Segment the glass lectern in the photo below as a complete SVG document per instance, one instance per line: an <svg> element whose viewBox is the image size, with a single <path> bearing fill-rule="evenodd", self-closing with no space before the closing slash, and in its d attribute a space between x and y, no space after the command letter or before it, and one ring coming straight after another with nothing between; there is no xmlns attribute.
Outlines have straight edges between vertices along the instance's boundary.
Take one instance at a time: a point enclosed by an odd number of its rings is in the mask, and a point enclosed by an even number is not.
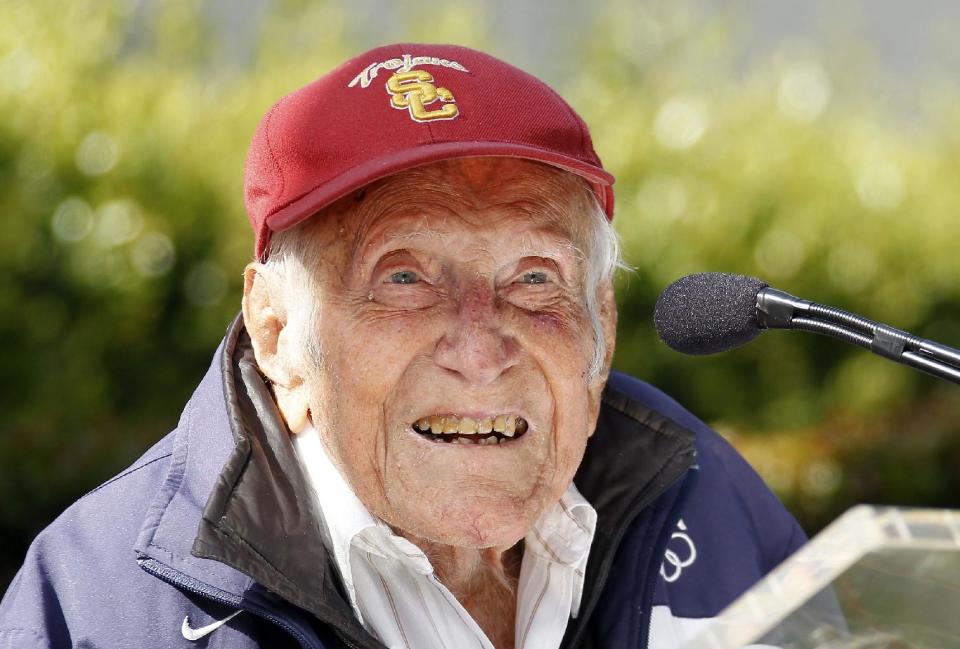
<svg viewBox="0 0 960 649"><path fill-rule="evenodd" d="M849 510L725 610L711 624L683 645L683 649L729 649L772 647L783 649L933 649L960 648L960 511L859 506Z"/></svg>

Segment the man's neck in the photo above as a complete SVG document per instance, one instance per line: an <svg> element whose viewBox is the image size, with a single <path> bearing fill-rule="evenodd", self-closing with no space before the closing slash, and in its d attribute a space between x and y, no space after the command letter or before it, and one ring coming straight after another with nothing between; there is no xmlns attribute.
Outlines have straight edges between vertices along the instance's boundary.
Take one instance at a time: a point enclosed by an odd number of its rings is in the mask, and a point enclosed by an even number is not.
<svg viewBox="0 0 960 649"><path fill-rule="evenodd" d="M465 548L440 544L418 538L398 530L399 534L419 547L429 559L439 581L452 593L480 627L497 649L514 649L517 592L523 549L522 541L509 548Z"/></svg>

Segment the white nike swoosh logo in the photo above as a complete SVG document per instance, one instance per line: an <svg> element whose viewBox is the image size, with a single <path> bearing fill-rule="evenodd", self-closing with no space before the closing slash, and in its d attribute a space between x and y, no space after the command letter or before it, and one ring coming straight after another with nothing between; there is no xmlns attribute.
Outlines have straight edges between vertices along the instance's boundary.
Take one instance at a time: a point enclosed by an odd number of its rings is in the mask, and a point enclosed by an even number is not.
<svg viewBox="0 0 960 649"><path fill-rule="evenodd" d="M194 629L190 625L189 620L189 616L185 617L182 624L181 630L183 637L189 641L197 641L208 635L222 626L244 611L242 610L238 610L224 619L216 621L203 627Z"/></svg>

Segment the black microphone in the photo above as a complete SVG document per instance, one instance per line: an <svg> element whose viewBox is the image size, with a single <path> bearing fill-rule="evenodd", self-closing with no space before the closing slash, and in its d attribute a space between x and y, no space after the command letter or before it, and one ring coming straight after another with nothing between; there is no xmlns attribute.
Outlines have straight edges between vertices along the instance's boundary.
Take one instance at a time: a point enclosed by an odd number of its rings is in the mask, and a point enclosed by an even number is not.
<svg viewBox="0 0 960 649"><path fill-rule="evenodd" d="M725 351L745 344L755 338L763 329L773 328L806 330L830 336L862 347L887 358L944 379L960 384L960 351L939 343L923 339L906 332L836 308L817 304L771 287L761 280L746 276L722 273L700 273L683 277L666 288L657 300L654 317L657 332L662 341L674 350L687 354L702 355Z"/></svg>

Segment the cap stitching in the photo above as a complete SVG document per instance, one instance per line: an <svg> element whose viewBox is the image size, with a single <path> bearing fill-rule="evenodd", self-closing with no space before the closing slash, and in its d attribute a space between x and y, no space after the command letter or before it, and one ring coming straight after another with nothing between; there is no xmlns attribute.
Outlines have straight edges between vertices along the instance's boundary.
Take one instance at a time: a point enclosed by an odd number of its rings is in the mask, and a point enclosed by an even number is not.
<svg viewBox="0 0 960 649"><path fill-rule="evenodd" d="M282 197L285 189L285 179L282 167L280 165L274 152L270 136L270 125L274 114L280 106L283 100L282 99L273 106L267 117L264 129L266 143L269 154L272 161L277 170L280 180L280 191L279 196Z"/></svg>

